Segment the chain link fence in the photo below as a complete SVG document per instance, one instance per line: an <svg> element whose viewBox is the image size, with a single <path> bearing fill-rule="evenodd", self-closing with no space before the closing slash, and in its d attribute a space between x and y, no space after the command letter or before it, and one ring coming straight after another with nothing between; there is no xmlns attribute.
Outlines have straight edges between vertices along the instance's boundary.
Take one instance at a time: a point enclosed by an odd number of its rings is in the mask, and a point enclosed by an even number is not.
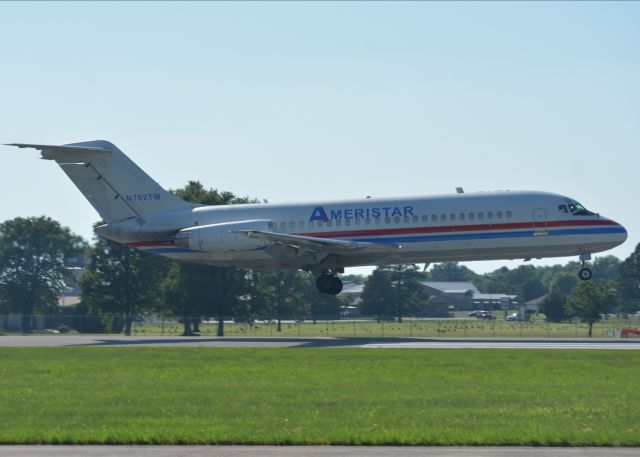
<svg viewBox="0 0 640 457"><path fill-rule="evenodd" d="M300 320L281 318L254 319L249 322L242 322L229 318L222 319L223 325L216 319L208 319L197 316L183 317L155 315L151 316L137 316L131 320L131 336L178 336L186 333L207 336L217 336L222 328L225 337L406 337L429 338L437 337L450 338L583 338L588 336L588 325L577 321L557 322L547 322L541 319L528 321L484 320L468 317L442 319L404 318L401 323L396 320L378 320L374 318L355 318L333 319L322 317ZM0 333L22 333L25 328L30 329L28 333L43 334L59 333L110 334L123 334L126 330L126 320L124 316L118 315L84 316L55 314L51 315L39 314L34 316L12 315L0 316ZM598 338L616 338L636 335L624 333L624 329L640 329L640 317L634 316L626 318L610 316L594 324L592 336Z"/></svg>

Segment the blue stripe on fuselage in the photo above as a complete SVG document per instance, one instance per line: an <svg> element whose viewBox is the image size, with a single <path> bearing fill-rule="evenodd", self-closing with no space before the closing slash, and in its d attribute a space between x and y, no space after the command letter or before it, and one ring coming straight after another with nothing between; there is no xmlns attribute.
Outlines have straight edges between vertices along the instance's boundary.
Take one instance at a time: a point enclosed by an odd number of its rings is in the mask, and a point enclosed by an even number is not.
<svg viewBox="0 0 640 457"><path fill-rule="evenodd" d="M369 238L365 236L356 238L350 238L351 241L357 241L377 243L401 243L424 242L448 241L465 240L512 238L520 238L533 237L535 232L531 230L525 231L494 232L476 233L461 233L442 235L410 236L400 237L385 237ZM623 227L607 227L605 228L569 229L548 230L547 236L567 236L580 235L603 234L626 233Z"/></svg>
<svg viewBox="0 0 640 457"><path fill-rule="evenodd" d="M534 237L534 230L526 230L524 231L490 232L474 233L454 233L443 235L421 235L394 237L377 237L373 238L365 235L359 237L349 238L347 240L384 244L395 244L425 242L452 241L477 240L486 239L501 239ZM627 232L623 227L618 226L616 227L599 227L567 229L549 229L546 236L568 236L602 234L623 234ZM144 249L144 251L157 254L172 253L192 253L203 252L175 247L159 247L155 248ZM266 249L264 247L252 249L253 251ZM336 239L342 239L337 236Z"/></svg>

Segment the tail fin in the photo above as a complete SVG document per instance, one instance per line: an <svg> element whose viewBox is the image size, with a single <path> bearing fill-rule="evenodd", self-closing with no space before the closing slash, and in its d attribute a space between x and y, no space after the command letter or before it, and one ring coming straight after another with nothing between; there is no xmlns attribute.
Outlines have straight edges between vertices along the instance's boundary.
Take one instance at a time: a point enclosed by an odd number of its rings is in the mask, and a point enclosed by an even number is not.
<svg viewBox="0 0 640 457"><path fill-rule="evenodd" d="M58 146L15 143L11 145L23 148L28 147L40 150L44 159L55 160L100 215L107 223L158 212L190 208L196 205L184 201L166 191L114 145L106 141L89 141Z"/></svg>

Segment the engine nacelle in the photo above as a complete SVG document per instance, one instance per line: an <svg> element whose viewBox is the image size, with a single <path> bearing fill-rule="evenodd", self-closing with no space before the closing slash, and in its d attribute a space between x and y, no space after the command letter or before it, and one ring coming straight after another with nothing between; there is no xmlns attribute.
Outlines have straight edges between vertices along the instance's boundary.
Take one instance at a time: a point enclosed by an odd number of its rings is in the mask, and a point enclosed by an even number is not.
<svg viewBox="0 0 640 457"><path fill-rule="evenodd" d="M269 244L269 243L263 240L254 239L238 233L232 233L235 231L251 230L264 231L270 231L270 220L250 220L244 221L214 224L191 227L179 231L175 239L175 245L187 249L199 251L224 252L235 251L243 251L261 248Z"/></svg>

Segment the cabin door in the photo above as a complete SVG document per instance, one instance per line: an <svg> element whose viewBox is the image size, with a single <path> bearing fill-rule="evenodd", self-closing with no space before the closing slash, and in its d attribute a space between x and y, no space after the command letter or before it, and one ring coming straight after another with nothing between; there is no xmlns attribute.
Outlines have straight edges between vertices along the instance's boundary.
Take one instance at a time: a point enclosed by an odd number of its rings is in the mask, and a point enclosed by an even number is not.
<svg viewBox="0 0 640 457"><path fill-rule="evenodd" d="M533 218L534 236L548 235L547 220L546 209L542 208L537 208L533 210Z"/></svg>

